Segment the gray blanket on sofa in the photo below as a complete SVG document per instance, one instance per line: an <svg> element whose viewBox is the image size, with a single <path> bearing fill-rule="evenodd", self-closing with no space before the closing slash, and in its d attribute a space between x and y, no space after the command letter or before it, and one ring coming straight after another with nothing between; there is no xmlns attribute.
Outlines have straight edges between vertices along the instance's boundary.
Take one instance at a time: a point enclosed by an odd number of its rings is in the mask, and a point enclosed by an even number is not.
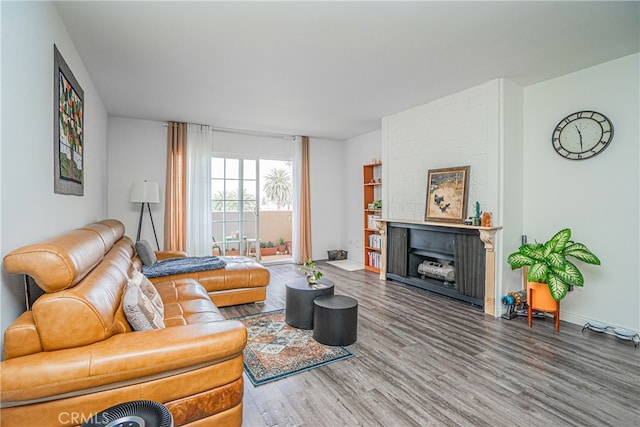
<svg viewBox="0 0 640 427"><path fill-rule="evenodd" d="M143 266L142 273L149 278L161 277L178 274L202 271L220 269L226 267L226 262L217 256L205 256L203 257L196 257L174 258L161 261L149 266Z"/></svg>

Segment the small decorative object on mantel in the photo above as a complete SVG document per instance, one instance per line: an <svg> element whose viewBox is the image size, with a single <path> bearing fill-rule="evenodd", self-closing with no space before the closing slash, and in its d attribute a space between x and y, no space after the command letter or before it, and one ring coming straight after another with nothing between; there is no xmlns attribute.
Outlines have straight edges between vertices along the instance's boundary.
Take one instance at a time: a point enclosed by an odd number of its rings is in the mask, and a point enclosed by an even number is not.
<svg viewBox="0 0 640 427"><path fill-rule="evenodd" d="M475 205L475 215L472 219L472 225L475 226L480 226L481 224L481 216L482 212L480 209L480 205L478 201L476 201L474 207Z"/></svg>
<svg viewBox="0 0 640 427"><path fill-rule="evenodd" d="M425 214L425 221L439 221L463 223L466 216L467 204L469 165L460 167L428 170L427 192Z"/></svg>
<svg viewBox="0 0 640 427"><path fill-rule="evenodd" d="M481 226L484 227L492 227L492 213L490 212L484 212L482 213L481 222Z"/></svg>
<svg viewBox="0 0 640 427"><path fill-rule="evenodd" d="M307 281L311 285L315 285L317 281L323 277L323 274L315 263L311 259L307 259L299 269L305 276Z"/></svg>

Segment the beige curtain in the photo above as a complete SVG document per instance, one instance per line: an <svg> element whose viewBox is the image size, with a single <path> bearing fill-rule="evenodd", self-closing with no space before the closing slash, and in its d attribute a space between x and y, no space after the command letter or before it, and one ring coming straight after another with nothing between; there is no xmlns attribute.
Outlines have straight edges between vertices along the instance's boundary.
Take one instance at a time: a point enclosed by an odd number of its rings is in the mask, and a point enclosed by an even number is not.
<svg viewBox="0 0 640 427"><path fill-rule="evenodd" d="M165 209L164 234L164 250L186 251L186 195L187 123L169 122L167 134L167 159L166 182Z"/></svg>
<svg viewBox="0 0 640 427"><path fill-rule="evenodd" d="M302 156L301 161L300 201L300 210L299 215L300 221L299 226L300 248L300 258L302 262L312 258L311 231L311 218L310 195L309 162L309 139L306 135L301 138L301 152Z"/></svg>

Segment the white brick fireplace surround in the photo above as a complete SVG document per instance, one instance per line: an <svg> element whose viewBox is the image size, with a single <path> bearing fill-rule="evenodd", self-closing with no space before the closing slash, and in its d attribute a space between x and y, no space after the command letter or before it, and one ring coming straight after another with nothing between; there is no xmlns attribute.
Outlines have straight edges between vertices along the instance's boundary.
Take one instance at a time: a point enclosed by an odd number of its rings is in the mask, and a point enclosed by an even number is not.
<svg viewBox="0 0 640 427"><path fill-rule="evenodd" d="M503 292L502 271L504 267L502 239L518 240L520 236L504 236L507 227L501 222L507 210L510 218L522 218L521 213L516 211L522 203L518 178L509 176L509 171L519 167L516 161L510 161L506 173L503 163L505 155L516 158L520 156L505 152L520 144L505 145L503 140L515 141L521 133L521 110L510 106L521 105L521 88L504 79L497 79L429 103L383 118L382 123L382 190L383 206L382 219L424 222L428 170L470 165L467 205L467 217L471 215L473 205L478 201L482 211L492 212L494 225L498 227L491 240L490 258L492 262L491 270L495 272L495 289L487 297L494 301ZM485 303L485 311L495 316L499 315L493 303ZM521 230L520 224L510 224L508 230ZM505 193L509 195L509 205L504 205Z"/></svg>

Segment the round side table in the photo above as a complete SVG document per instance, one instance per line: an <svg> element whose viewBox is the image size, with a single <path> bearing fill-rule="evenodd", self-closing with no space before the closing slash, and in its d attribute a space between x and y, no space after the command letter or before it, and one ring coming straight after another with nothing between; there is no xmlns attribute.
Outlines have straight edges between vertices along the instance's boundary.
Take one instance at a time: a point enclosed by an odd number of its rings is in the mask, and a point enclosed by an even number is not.
<svg viewBox="0 0 640 427"><path fill-rule="evenodd" d="M340 295L329 295L316 298L314 302L314 327L313 338L320 343L331 346L344 346L352 344L357 340L358 301L351 297Z"/></svg>
<svg viewBox="0 0 640 427"><path fill-rule="evenodd" d="M333 295L334 291L334 283L330 280L324 278L319 280L316 285L309 285L305 277L286 284L286 295L285 318L286 323L296 328L303 329L313 329L314 299L317 297L327 295Z"/></svg>

